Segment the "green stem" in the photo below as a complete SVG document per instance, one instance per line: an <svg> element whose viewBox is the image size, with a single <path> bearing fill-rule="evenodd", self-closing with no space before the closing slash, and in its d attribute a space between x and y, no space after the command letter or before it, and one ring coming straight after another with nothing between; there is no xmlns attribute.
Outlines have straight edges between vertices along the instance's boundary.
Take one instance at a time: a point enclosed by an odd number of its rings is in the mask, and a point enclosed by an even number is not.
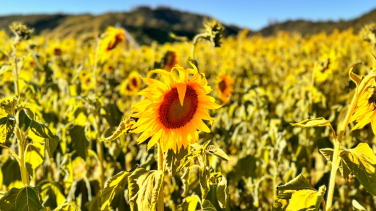
<svg viewBox="0 0 376 211"><path fill-rule="evenodd" d="M105 174L104 170L103 161L104 161L103 144L101 140L97 139L97 145L99 165L101 174L100 173L101 179L101 189L103 189L105 185L105 179L104 172Z"/></svg>
<svg viewBox="0 0 376 211"><path fill-rule="evenodd" d="M332 205L333 197L335 186L335 182L336 174L340 163L341 157L340 159L341 141L349 123L351 116L356 107L361 92L356 92L356 93L353 98L349 109L347 113L338 136L338 138L334 137L334 150L332 164L331 172L330 177L328 193L326 203L327 207L326 208L327 211L331 211L332 209Z"/></svg>
<svg viewBox="0 0 376 211"><path fill-rule="evenodd" d="M164 211L164 195L163 186L164 184L162 180L162 182L161 189L160 189L158 201L157 206L157 210L160 211ZM158 171L164 171L164 161L162 148L159 143L158 146Z"/></svg>
<svg viewBox="0 0 376 211"><path fill-rule="evenodd" d="M100 139L101 134L100 125L100 120L98 115L96 115L95 118L95 129L97 133L97 155L99 164L100 172L100 179L101 189L103 189L105 184L104 168L103 164L104 160L104 150L102 141Z"/></svg>
<svg viewBox="0 0 376 211"><path fill-rule="evenodd" d="M30 181L29 180L29 176L26 168L25 161L25 141L21 131L16 125L15 132L16 136L19 142L19 152L20 164L21 178L24 185L25 186L29 185Z"/></svg>
<svg viewBox="0 0 376 211"><path fill-rule="evenodd" d="M205 33L201 33L203 34L197 34L193 39L193 47L191 53L191 58L194 60L196 60L195 54L196 50L196 46L198 42L199 39L202 38L206 38L207 36L207 34Z"/></svg>

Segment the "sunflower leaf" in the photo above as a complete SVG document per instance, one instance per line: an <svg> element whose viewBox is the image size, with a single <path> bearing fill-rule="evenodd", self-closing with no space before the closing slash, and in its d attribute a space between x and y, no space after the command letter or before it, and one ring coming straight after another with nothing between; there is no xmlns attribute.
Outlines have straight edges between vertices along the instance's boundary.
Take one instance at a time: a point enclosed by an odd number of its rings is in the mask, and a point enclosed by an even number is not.
<svg viewBox="0 0 376 211"><path fill-rule="evenodd" d="M21 189L13 188L12 189L6 192L0 199L0 207L5 210L9 211L13 210L17 210L15 208L15 204L17 196Z"/></svg>
<svg viewBox="0 0 376 211"><path fill-rule="evenodd" d="M369 145L364 143L360 143L356 148L348 150L341 151L340 155L346 165L364 187L369 193L375 196L376 194L376 157Z"/></svg>
<svg viewBox="0 0 376 211"><path fill-rule="evenodd" d="M164 206L164 204L157 204L158 199L160 194L164 193L160 191L163 184L163 180L164 176L163 171L149 171L142 168L138 168L128 177L129 187L129 200L131 207L131 211L144 210L155 210L155 207Z"/></svg>
<svg viewBox="0 0 376 211"><path fill-rule="evenodd" d="M178 207L178 211L196 211L197 205L200 201L201 204L201 202L200 198L196 195L191 195L193 196L186 197L183 203Z"/></svg>
<svg viewBox="0 0 376 211"><path fill-rule="evenodd" d="M199 179L201 187L202 193L202 199L205 199L207 195L210 190L210 172L209 168L204 166L199 168Z"/></svg>
<svg viewBox="0 0 376 211"><path fill-rule="evenodd" d="M203 210L206 211L217 211L217 210L212 203L208 200L204 200L204 202L202 204Z"/></svg>
<svg viewBox="0 0 376 211"><path fill-rule="evenodd" d="M326 186L321 186L318 191L311 187L308 181L304 176L300 174L300 175L286 184L277 187L278 193L277 198L273 204L273 210L277 211L288 210L304 210L309 211L318 210L326 190Z"/></svg>
<svg viewBox="0 0 376 211"><path fill-rule="evenodd" d="M173 177L176 174L177 170L178 167L181 161L188 153L188 147L187 149L183 147L183 148L180 149L178 153L176 153L171 149L168 150L167 155L166 161L167 167L167 169Z"/></svg>
<svg viewBox="0 0 376 211"><path fill-rule="evenodd" d="M183 184L183 191L182 196L184 197L188 194L189 186L190 169L191 168L186 168L182 176L181 175L181 179Z"/></svg>
<svg viewBox="0 0 376 211"><path fill-rule="evenodd" d="M207 145L206 152L208 153L216 156L223 160L228 161L229 159L229 158L226 153L217 146L215 145L209 145L208 147Z"/></svg>
<svg viewBox="0 0 376 211"><path fill-rule="evenodd" d="M15 202L15 207L17 211L39 211L43 209L42 205L40 201L37 193L32 187L27 186L23 188L22 188L17 195Z"/></svg>
<svg viewBox="0 0 376 211"><path fill-rule="evenodd" d="M14 117L13 116L8 114L7 116L0 119L0 144L4 144L8 142L10 137L13 133L16 121Z"/></svg>
<svg viewBox="0 0 376 211"><path fill-rule="evenodd" d="M293 126L294 126L302 128L319 127L327 126L331 126L331 125L329 120L326 120L322 117L314 119L308 119L298 123L289 123Z"/></svg>
<svg viewBox="0 0 376 211"><path fill-rule="evenodd" d="M120 193L125 190L126 186L128 183L128 178L130 174L129 172L123 171L119 173L112 177L106 182L105 187L101 195L101 199L102 203L101 210L109 210L110 208L111 203L114 198L116 194Z"/></svg>
<svg viewBox="0 0 376 211"><path fill-rule="evenodd" d="M368 211L354 199L353 201L352 199L352 206L354 211Z"/></svg>
<svg viewBox="0 0 376 211"><path fill-rule="evenodd" d="M33 173L36 169L38 167L43 163L44 159L45 146L38 142L31 144L27 147L26 155L25 156L26 166L28 171L30 175L33 175Z"/></svg>
<svg viewBox="0 0 376 211"><path fill-rule="evenodd" d="M228 195L227 181L226 178L222 176L222 179L218 184L216 191L218 201L221 208L225 208L226 207L226 203Z"/></svg>
<svg viewBox="0 0 376 211"><path fill-rule="evenodd" d="M134 126L136 122L132 119L127 119L129 120L125 120L121 121L115 132L110 136L106 138L102 139L102 141L109 142L114 140L121 136L123 133L127 133L135 128L132 127Z"/></svg>

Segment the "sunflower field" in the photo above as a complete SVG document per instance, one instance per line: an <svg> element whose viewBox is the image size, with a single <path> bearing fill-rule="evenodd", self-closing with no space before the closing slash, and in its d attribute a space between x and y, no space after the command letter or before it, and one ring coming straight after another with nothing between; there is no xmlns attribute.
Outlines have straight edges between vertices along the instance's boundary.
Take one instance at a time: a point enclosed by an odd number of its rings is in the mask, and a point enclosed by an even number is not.
<svg viewBox="0 0 376 211"><path fill-rule="evenodd" d="M33 36L33 30L19 23L13 23L10 27L12 34L0 33L0 211L95 211L99 210L134 211L158 210L187 211L203 210L207 211L320 210L376 210L376 56L376 25L367 25L357 34L352 30L306 35L282 32L268 37L258 35L248 36L248 30L243 30L236 36L222 38L223 25L213 20L203 23L203 31L192 39L171 34L176 41L171 43L140 46L121 28L109 27L103 31L72 39L58 40L51 37Z"/></svg>

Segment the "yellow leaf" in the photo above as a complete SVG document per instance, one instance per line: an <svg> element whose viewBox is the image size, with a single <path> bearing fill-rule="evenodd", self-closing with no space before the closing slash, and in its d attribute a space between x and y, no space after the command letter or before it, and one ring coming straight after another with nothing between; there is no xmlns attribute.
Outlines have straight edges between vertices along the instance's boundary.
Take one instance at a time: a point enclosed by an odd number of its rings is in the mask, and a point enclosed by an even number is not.
<svg viewBox="0 0 376 211"><path fill-rule="evenodd" d="M373 151L368 145L364 143L360 143L356 148L348 150L341 151L340 155L346 165L368 192L375 196L376 194L376 157Z"/></svg>
<svg viewBox="0 0 376 211"><path fill-rule="evenodd" d="M311 186L306 178L301 174L299 176L292 180L288 183L284 185L278 186L277 191L278 189L278 195L273 205L273 210L278 211L293 211L297 210L304 211L315 211L319 209L322 199L326 190L325 186L320 187L319 191L317 191L313 188Z"/></svg>
<svg viewBox="0 0 376 211"><path fill-rule="evenodd" d="M294 126L302 128L319 127L327 126L331 126L330 121L328 120L326 120L322 117L314 119L308 119L298 123L291 123L292 126Z"/></svg>
<svg viewBox="0 0 376 211"><path fill-rule="evenodd" d="M362 206L354 199L353 201L352 199L352 203L353 209L355 211L368 211Z"/></svg>

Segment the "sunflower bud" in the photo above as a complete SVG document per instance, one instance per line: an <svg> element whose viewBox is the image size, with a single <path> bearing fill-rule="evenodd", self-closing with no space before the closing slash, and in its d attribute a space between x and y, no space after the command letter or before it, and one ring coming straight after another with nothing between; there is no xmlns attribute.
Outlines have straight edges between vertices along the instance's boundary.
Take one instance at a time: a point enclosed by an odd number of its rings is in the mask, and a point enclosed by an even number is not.
<svg viewBox="0 0 376 211"><path fill-rule="evenodd" d="M1 100L0 103L0 108L2 109L8 114L14 115L15 109L17 105L17 100L14 96L13 100L12 98L6 98Z"/></svg>
<svg viewBox="0 0 376 211"><path fill-rule="evenodd" d="M214 44L215 47L220 47L221 43L222 33L224 29L223 25L215 20L210 20L212 21L205 21L204 24L205 28L205 32L207 32L208 33L210 37L210 41Z"/></svg>
<svg viewBox="0 0 376 211"><path fill-rule="evenodd" d="M18 43L22 41L30 39L31 35L34 31L34 29L31 29L24 25L20 23L16 22L15 22L10 25L10 29L15 35L16 36L14 41L16 42L14 43Z"/></svg>

